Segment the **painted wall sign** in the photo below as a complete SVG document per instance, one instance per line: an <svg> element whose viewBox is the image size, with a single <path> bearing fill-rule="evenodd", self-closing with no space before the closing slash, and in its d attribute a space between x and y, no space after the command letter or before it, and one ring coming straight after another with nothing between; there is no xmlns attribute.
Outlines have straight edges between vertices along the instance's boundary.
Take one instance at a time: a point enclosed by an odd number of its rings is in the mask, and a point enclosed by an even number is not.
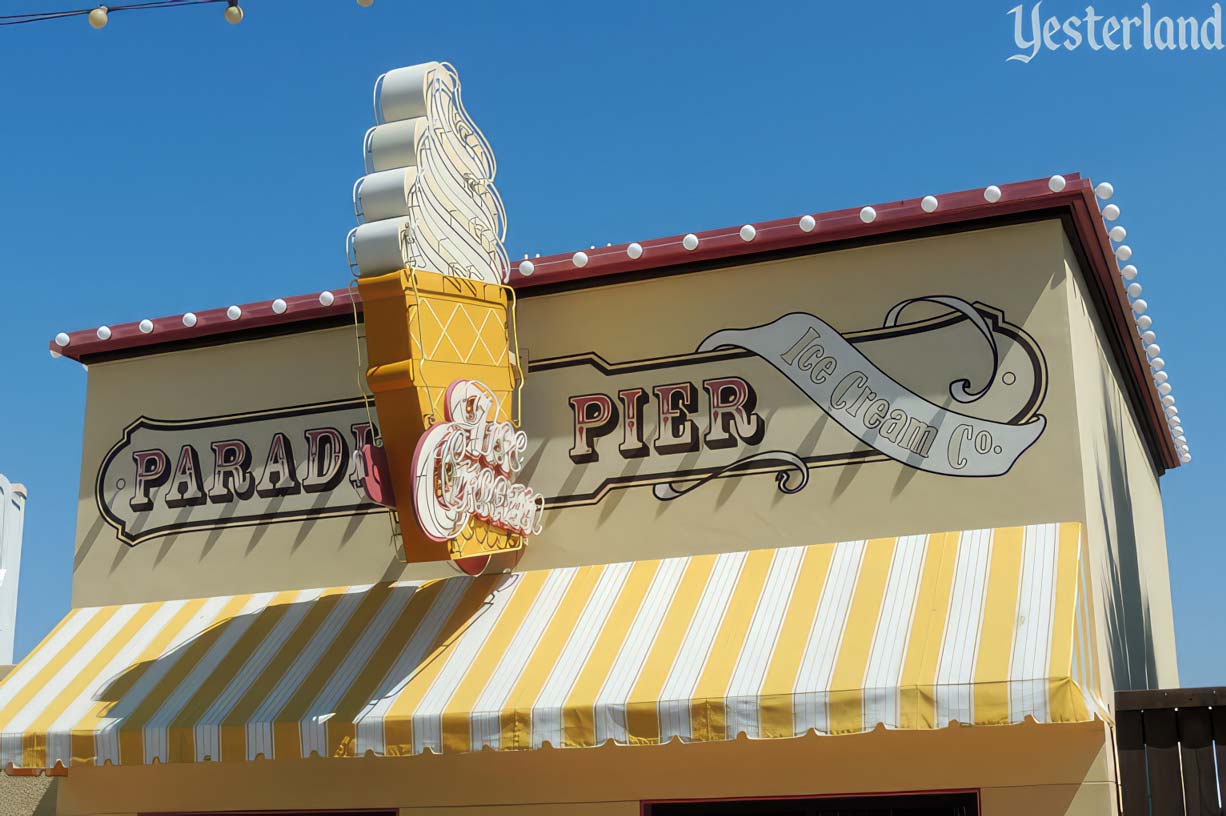
<svg viewBox="0 0 1226 816"><path fill-rule="evenodd" d="M101 516L116 529L118 538L129 545L176 532L384 511L366 500L356 487L352 452L373 441L373 428L363 401L357 399L198 419L170 420L142 417L131 422L100 464L95 482L95 496Z"/></svg>
<svg viewBox="0 0 1226 816"><path fill-rule="evenodd" d="M904 300L888 311L880 328L841 333L816 315L796 311L755 327L718 330L699 342L694 353L614 364L589 353L532 362L533 394L555 399L564 377L572 432L567 456L574 469L559 480L555 454L540 456L543 475L535 478L552 508L597 503L614 489L651 485L657 499L672 500L712 479L768 472L777 474L778 487L789 494L805 487L810 468L890 459L917 470L949 476L987 477L1004 475L1044 431L1047 421L1038 411L1047 390L1046 364L1037 343L996 309L947 295ZM908 322L902 321L920 302L940 314Z"/></svg>
<svg viewBox="0 0 1226 816"><path fill-rule="evenodd" d="M771 473L785 494L804 489L813 468L895 460L910 469L946 476L989 477L1003 475L1043 433L1047 423L1040 411L1047 389L1046 362L1036 342L995 308L947 296L899 303L878 327L840 332L816 315L796 311L757 326L717 330L696 341L693 352L613 363L591 352L531 361L523 411L526 434L499 432L508 413L493 393L484 420L478 407L449 403L463 391L449 389L447 419L426 429L414 460L412 502L424 533L441 542L464 519L498 520L511 541L539 532L542 509L597 504L615 490L647 486L660 501L672 501L712 480ZM172 533L384 511L361 490L362 469L351 463L352 454L374 441L370 417L360 398L197 419L138 418L127 425L98 468L95 491L100 513L127 545ZM514 482L531 482L497 513L487 502L503 494L510 498ZM500 451L484 461L465 452L488 445L496 435ZM922 307L930 316L903 322Z"/></svg>

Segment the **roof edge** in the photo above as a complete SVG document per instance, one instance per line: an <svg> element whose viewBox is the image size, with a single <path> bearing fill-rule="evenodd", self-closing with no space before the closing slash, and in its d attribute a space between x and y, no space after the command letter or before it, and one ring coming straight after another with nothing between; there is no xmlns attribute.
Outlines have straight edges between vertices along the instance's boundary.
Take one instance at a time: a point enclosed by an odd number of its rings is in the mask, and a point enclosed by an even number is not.
<svg viewBox="0 0 1226 816"><path fill-rule="evenodd" d="M1005 218L1048 213L1064 220L1104 326L1117 363L1126 374L1126 388L1141 418L1150 453L1160 472L1181 464L1133 317L1131 308L1090 181L1070 172L1058 192L1052 177L826 212L589 249L514 262L510 283L523 298L568 288L607 285L648 273L679 271L765 255L862 242L892 236L986 226ZM340 289L60 334L49 343L50 353L82 362L154 353L186 345L227 342L268 333L282 333L296 324L330 322L362 311L356 286ZM1000 193L990 201L988 191Z"/></svg>

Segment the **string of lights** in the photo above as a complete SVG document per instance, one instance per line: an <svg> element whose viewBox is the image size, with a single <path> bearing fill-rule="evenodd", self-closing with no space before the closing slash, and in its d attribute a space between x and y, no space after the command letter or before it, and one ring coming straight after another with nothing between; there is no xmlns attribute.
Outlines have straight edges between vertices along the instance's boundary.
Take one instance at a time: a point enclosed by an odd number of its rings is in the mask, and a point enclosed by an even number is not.
<svg viewBox="0 0 1226 816"><path fill-rule="evenodd" d="M238 0L146 0L142 2L133 2L110 5L99 5L93 7L7 15L0 15L0 26L12 26L84 16L93 29L102 29L107 25L111 15L120 12L181 8L187 6L225 4L224 19L231 24L237 24L244 19L244 11ZM355 0L360 7L369 7L373 5L374 0Z"/></svg>

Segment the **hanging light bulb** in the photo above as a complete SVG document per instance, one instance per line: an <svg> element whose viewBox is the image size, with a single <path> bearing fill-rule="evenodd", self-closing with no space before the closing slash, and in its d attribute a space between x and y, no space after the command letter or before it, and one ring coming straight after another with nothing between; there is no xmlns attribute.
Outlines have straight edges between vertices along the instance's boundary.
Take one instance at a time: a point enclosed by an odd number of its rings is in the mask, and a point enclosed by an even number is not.
<svg viewBox="0 0 1226 816"><path fill-rule="evenodd" d="M87 19L91 27L95 29L102 29L108 24L108 10L106 6L99 6L89 12Z"/></svg>
<svg viewBox="0 0 1226 816"><path fill-rule="evenodd" d="M231 24L238 24L244 19L244 13L237 0L227 0L228 5L224 13L225 20Z"/></svg>

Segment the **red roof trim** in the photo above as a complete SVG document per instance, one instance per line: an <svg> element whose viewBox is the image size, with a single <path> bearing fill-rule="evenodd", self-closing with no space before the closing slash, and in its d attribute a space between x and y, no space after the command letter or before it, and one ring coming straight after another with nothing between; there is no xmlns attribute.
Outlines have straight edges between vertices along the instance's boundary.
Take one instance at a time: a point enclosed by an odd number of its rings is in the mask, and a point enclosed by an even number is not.
<svg viewBox="0 0 1226 816"><path fill-rule="evenodd" d="M687 251L681 235L641 241L642 255L636 260L626 255L627 244L583 250L589 259L583 267L576 267L571 253L531 259L535 271L529 278L519 273L519 261L512 263L512 286L524 297L565 286L602 285L606 279L768 253L811 248L902 233L998 219L1002 217L1050 211L1054 217L1066 217L1090 285L1090 293L1100 311L1119 365L1129 376L1129 391L1146 427L1150 448L1160 469L1177 468L1179 460L1133 319L1118 267L1089 181L1075 173L1064 176L1068 185L1060 193L1050 191L1047 178L1000 185L1001 197L997 203L986 202L983 188L938 195L938 208L932 213L923 212L920 197L872 205L877 215L869 224L862 220L860 207L812 215L816 227L807 233L799 227L800 217L754 224L756 234L750 242L742 239L739 226L694 233L699 246ZM278 316L269 301L240 305L241 317L230 321L225 307L198 312L195 327L184 327L181 315L152 320L153 332L141 333L138 322L111 326L109 340L100 340L93 329L71 332L66 348L50 342L50 351L83 362L120 352L155 353L158 347L203 342L223 336L339 318L362 308L355 289L333 289L334 303L324 307L316 294L285 298L287 310Z"/></svg>
<svg viewBox="0 0 1226 816"><path fill-rule="evenodd" d="M241 316L235 320L228 318L228 307L218 308L195 312L196 322L192 327L184 326L182 314L152 319L153 330L147 334L142 332L138 321L108 327L112 334L104 341L97 336L97 329L80 330L69 333L69 344L61 349L53 339L49 345L50 351L88 364L91 357L144 348L148 349L147 353L157 353L158 347L197 341L207 338L336 317L352 313L355 300L360 314L361 306L356 290L332 289L333 301L328 307L319 302L323 292L284 298L287 308L283 314L275 314L271 301L240 304Z"/></svg>
<svg viewBox="0 0 1226 816"><path fill-rule="evenodd" d="M694 233L700 242L695 250L685 250L680 235L640 242L644 253L635 261L626 255L627 244L584 250L590 260L582 269L575 266L570 255L556 255L532 260L535 270L528 279L513 271L513 286L526 294L538 287L628 273L830 243L860 240L910 230L925 229L1067 205L1079 196L1078 186L1090 187L1077 173L1066 176L1068 187L1061 193L1050 192L1047 178L1001 186L1002 196L998 203L988 203L983 196L983 188L940 195L936 212L923 212L920 197L873 205L877 217L869 224L861 220L861 207L813 215L817 226L807 233L799 227L800 218L781 219L753 225L757 234L750 242L741 239L739 226ZM512 263L514 271L521 262Z"/></svg>

